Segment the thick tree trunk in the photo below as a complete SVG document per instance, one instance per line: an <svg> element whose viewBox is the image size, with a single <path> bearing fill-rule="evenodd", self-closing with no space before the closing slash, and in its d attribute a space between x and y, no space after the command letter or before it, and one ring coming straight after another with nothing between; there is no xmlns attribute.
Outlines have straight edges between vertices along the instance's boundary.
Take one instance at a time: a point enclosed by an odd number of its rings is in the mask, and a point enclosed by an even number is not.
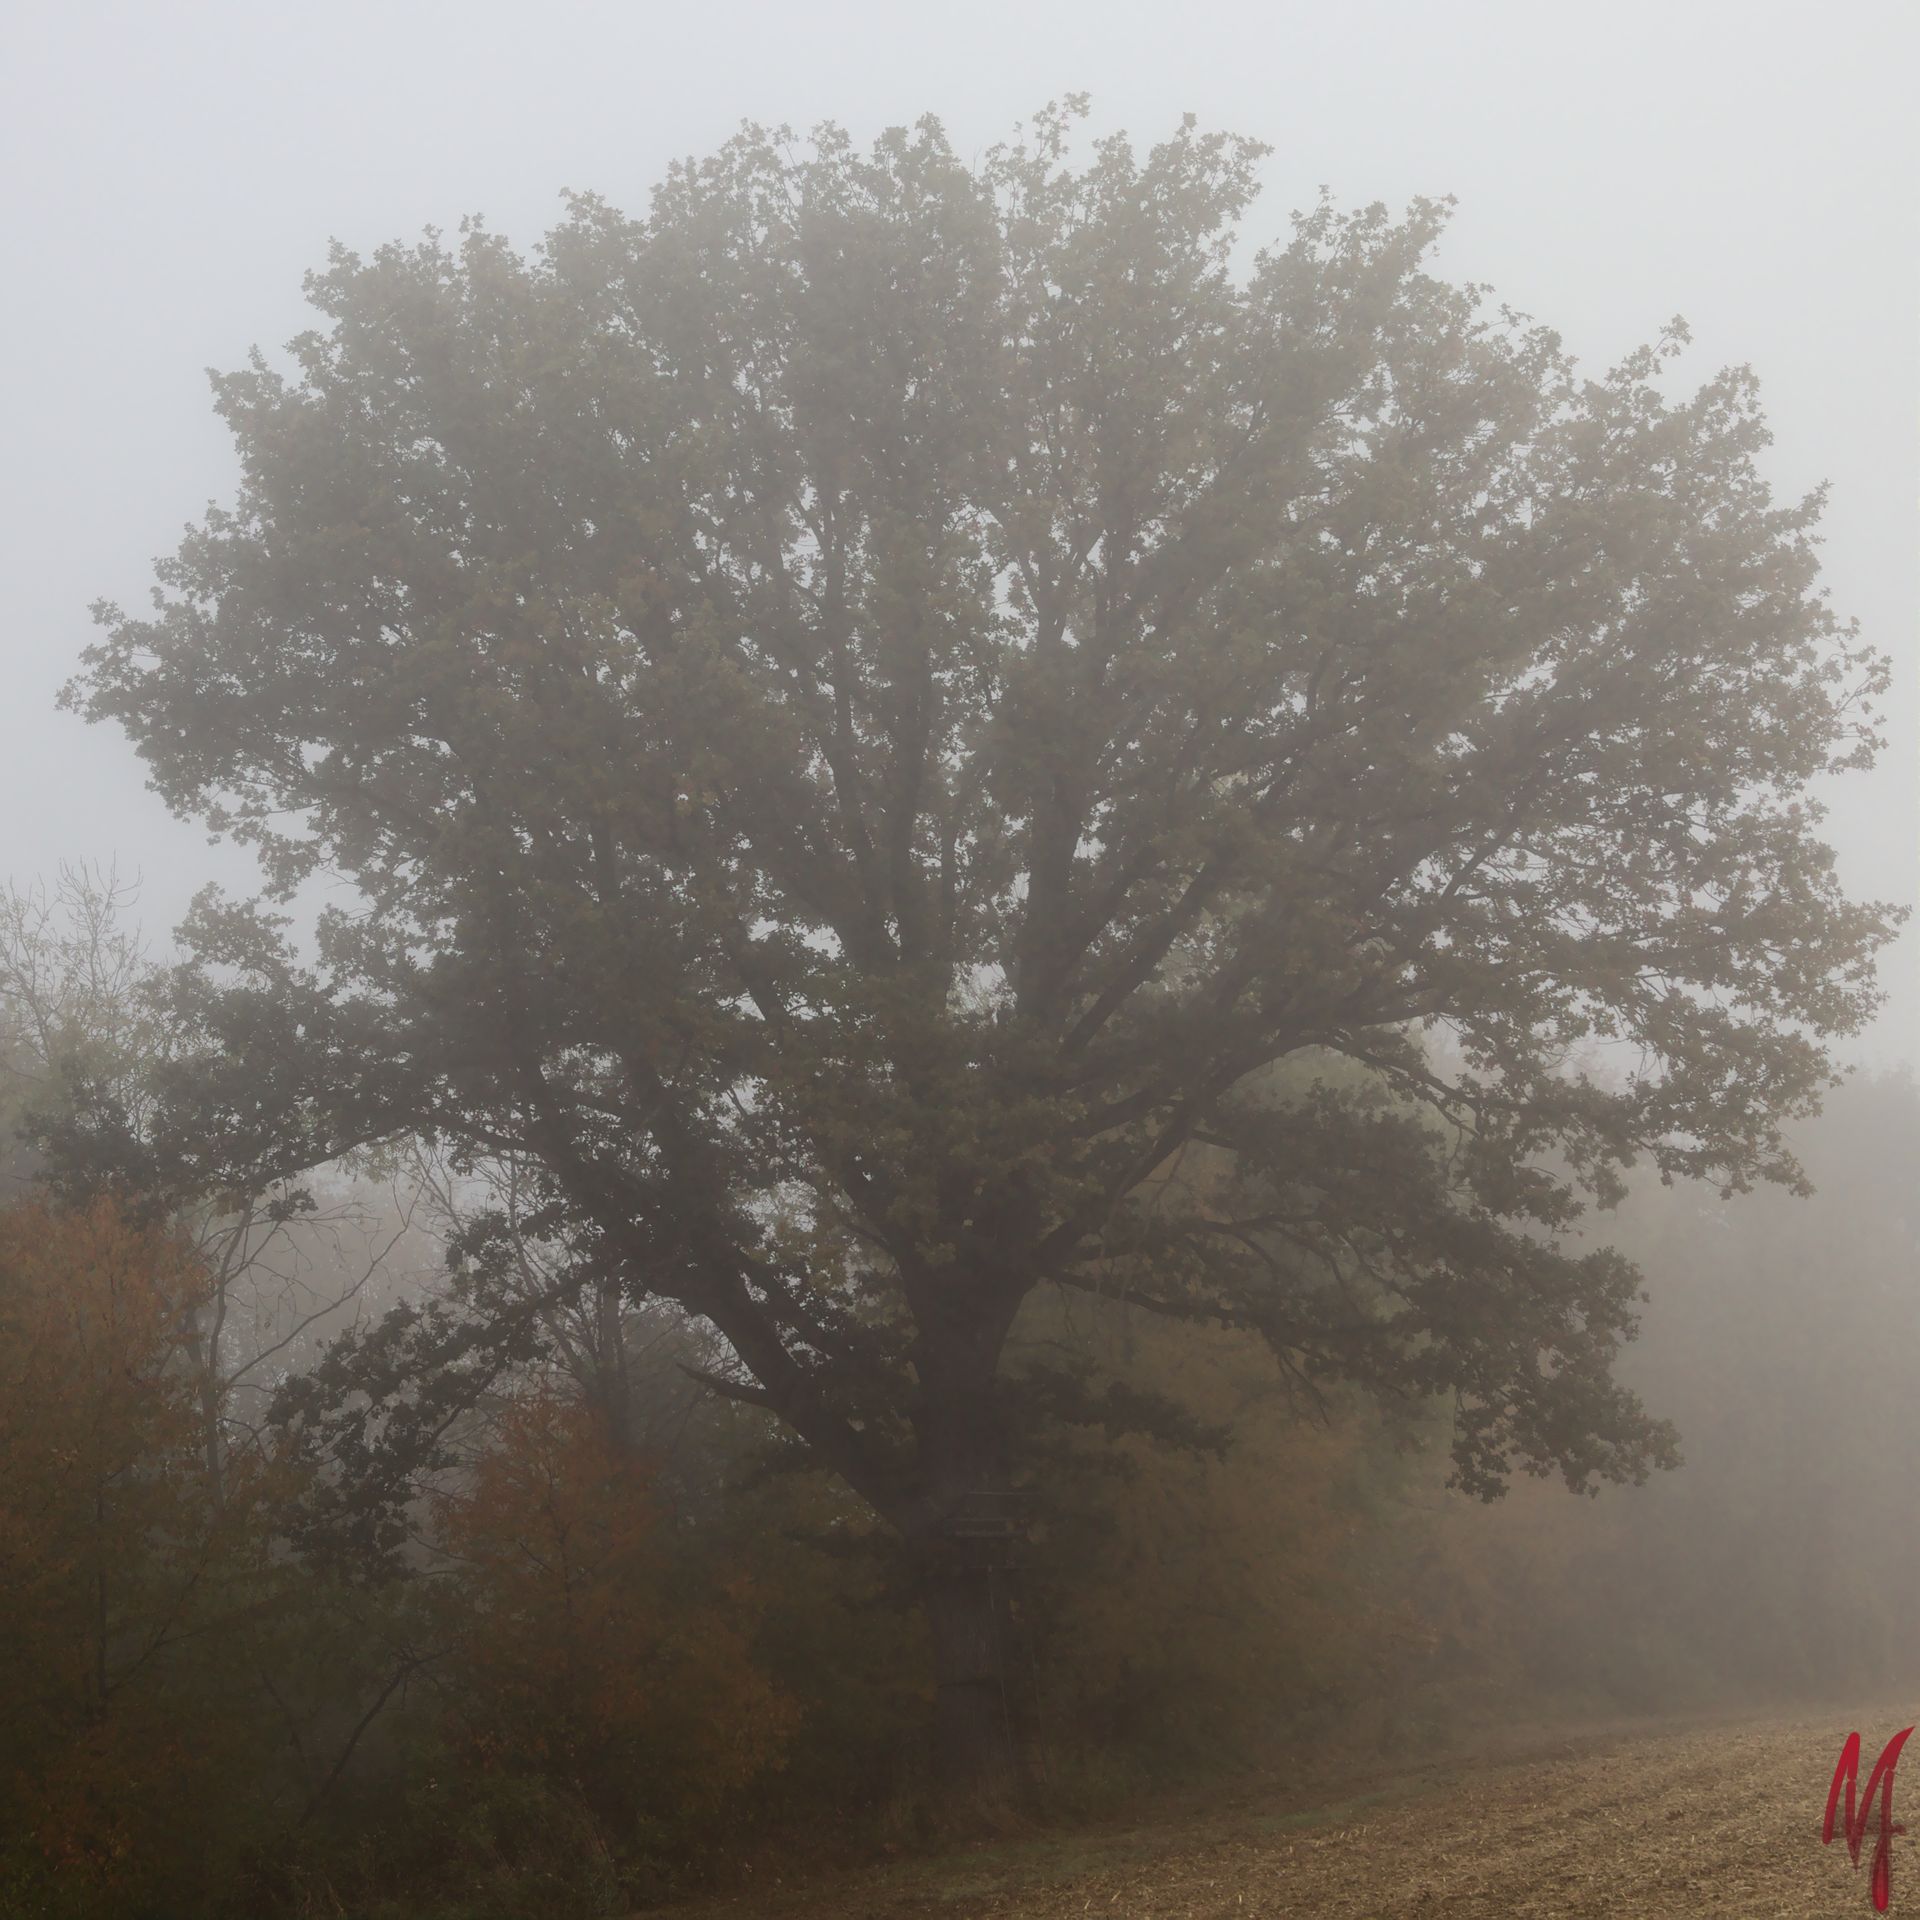
<svg viewBox="0 0 1920 1920"><path fill-rule="evenodd" d="M928 1561L925 1603L934 1657L936 1683L935 1740L942 1790L951 1813L964 1824L1011 1812L1024 1790L1020 1735L1012 1714L1004 1579L984 1553L965 1551L973 1542L951 1541Z"/></svg>
<svg viewBox="0 0 1920 1920"><path fill-rule="evenodd" d="M950 1815L963 1824L990 1822L1012 1811L1025 1794L1024 1739L1013 1708L1006 1562L1012 1542L1005 1447L997 1389L998 1357L1012 1311L946 1327L922 1346L918 1431L922 1506L918 1544L936 1679L935 1740L943 1793Z"/></svg>

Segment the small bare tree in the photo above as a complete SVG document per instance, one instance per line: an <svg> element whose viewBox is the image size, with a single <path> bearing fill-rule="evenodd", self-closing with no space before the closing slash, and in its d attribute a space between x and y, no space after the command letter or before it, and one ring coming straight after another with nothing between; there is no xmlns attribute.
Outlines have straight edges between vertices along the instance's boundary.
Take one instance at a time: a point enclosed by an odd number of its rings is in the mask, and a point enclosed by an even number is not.
<svg viewBox="0 0 1920 1920"><path fill-rule="evenodd" d="M8 883L0 897L0 1200L23 1200L50 1169L38 1144L84 1111L136 1143L148 1135L154 1077L175 1046L159 976L135 916L140 887L110 864L64 864L51 882ZM382 1190L341 1169L298 1188L279 1181L252 1191L172 1195L171 1218L211 1281L182 1329L181 1346L194 1370L207 1466L216 1494L224 1487L226 1461L235 1447L259 1444L265 1403L277 1383L370 1304L385 1309L409 1262L393 1263L413 1229L415 1198L397 1180Z"/></svg>

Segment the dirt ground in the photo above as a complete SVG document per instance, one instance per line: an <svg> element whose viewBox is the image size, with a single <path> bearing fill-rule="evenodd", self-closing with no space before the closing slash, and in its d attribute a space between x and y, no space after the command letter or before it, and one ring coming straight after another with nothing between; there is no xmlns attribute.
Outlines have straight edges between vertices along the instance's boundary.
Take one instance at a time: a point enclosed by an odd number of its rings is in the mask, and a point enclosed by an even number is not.
<svg viewBox="0 0 1920 1920"><path fill-rule="evenodd" d="M1847 1715L1741 1720L1652 1732L1642 1729L1512 1743L1526 1755L1354 1778L1325 1796L1249 1797L1195 1816L1088 1835L1022 1840L907 1866L840 1876L794 1891L769 1887L674 1910L674 1920L987 1920L1098 1920L1250 1920L1251 1916L1325 1916L1327 1920L1373 1920L1377 1916L1781 1916L1872 1915L1868 1876L1879 1809L1856 1871L1840 1838L1823 1850L1818 1831L1844 1734L1857 1727L1863 1735L1862 1787L1884 1741L1906 1723L1897 1706ZM1892 1912L1920 1915L1920 1849L1901 1837L1892 1843ZM1920 1741L1898 1774L1894 1817L1920 1800Z"/></svg>

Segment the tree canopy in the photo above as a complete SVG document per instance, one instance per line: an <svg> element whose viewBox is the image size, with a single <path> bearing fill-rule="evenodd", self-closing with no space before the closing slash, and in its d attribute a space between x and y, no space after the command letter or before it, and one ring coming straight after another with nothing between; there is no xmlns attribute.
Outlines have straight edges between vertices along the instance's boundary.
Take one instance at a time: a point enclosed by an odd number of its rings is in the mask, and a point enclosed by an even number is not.
<svg viewBox="0 0 1920 1920"><path fill-rule="evenodd" d="M1309 208L1269 251L1238 250L1263 148L1187 125L1144 155L1116 136L1073 158L1074 102L970 166L931 119L872 144L745 130L711 159L674 168L641 218L581 196L531 259L482 227L332 260L308 285L322 325L214 385L244 476L162 565L151 615L109 607L72 701L127 728L170 806L258 847L266 897L199 903L178 994L200 1043L167 1065L162 1111L185 1174L209 1184L286 1172L405 1134L525 1168L559 1274L677 1301L729 1343L715 1387L763 1406L930 1556L1010 1473L1003 1345L1021 1305L1042 1287L1124 1293L1145 1309L1244 1329L1296 1376L1454 1399L1457 1474L1489 1493L1514 1469L1629 1480L1671 1457L1671 1435L1611 1378L1640 1282L1580 1224L1635 1160L1731 1188L1800 1178L1781 1131L1830 1079L1829 1042L1862 1026L1893 914L1839 889L1811 784L1871 758L1882 665L1817 588L1818 497L1776 504L1755 463L1767 437L1751 372L1732 368L1677 402L1661 386L1684 329L1589 377L1548 330L1433 271L1446 208ZM986 1672L980 1608L941 1602L934 1635L952 1689ZM284 907L317 874L352 883L301 951Z"/></svg>

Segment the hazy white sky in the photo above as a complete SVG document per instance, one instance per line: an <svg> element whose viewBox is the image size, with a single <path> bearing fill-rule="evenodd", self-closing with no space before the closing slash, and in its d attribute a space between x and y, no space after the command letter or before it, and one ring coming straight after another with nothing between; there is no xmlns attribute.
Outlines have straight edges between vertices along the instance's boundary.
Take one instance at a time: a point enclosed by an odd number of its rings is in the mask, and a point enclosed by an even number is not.
<svg viewBox="0 0 1920 1920"><path fill-rule="evenodd" d="M1775 433L1771 474L1784 493L1832 481L1826 560L1831 594L1897 662L1883 770L1836 792L1830 829L1855 892L1920 899L1920 677L1915 510L1920 501L1920 148L1914 129L1920 12L1891 0L1665 0L1556 5L1553 0L1189 0L1185 6L1074 0L680 6L606 0L327 0L150 0L137 5L12 0L0 40L0 184L9 267L0 301L0 362L11 376L0 494L8 652L0 685L0 877L32 878L66 859L114 857L145 875L144 918L161 933L209 877L244 884L248 866L163 813L123 738L55 712L54 696L89 636L91 599L141 600L153 560L234 476L203 376L306 325L299 280L334 236L362 249L476 212L523 244L538 239L570 186L638 208L671 157L710 151L745 117L804 129L831 118L861 137L933 110L964 150L988 145L1048 98L1091 91L1097 126L1157 139L1187 111L1274 145L1254 226L1274 230L1324 182L1345 202L1454 193L1461 204L1440 264L1559 328L1573 352L1599 367L1680 312L1694 328L1686 375L1745 360L1760 370ZM1867 1053L1920 1060L1920 938L1909 935L1887 966L1895 1001Z"/></svg>

